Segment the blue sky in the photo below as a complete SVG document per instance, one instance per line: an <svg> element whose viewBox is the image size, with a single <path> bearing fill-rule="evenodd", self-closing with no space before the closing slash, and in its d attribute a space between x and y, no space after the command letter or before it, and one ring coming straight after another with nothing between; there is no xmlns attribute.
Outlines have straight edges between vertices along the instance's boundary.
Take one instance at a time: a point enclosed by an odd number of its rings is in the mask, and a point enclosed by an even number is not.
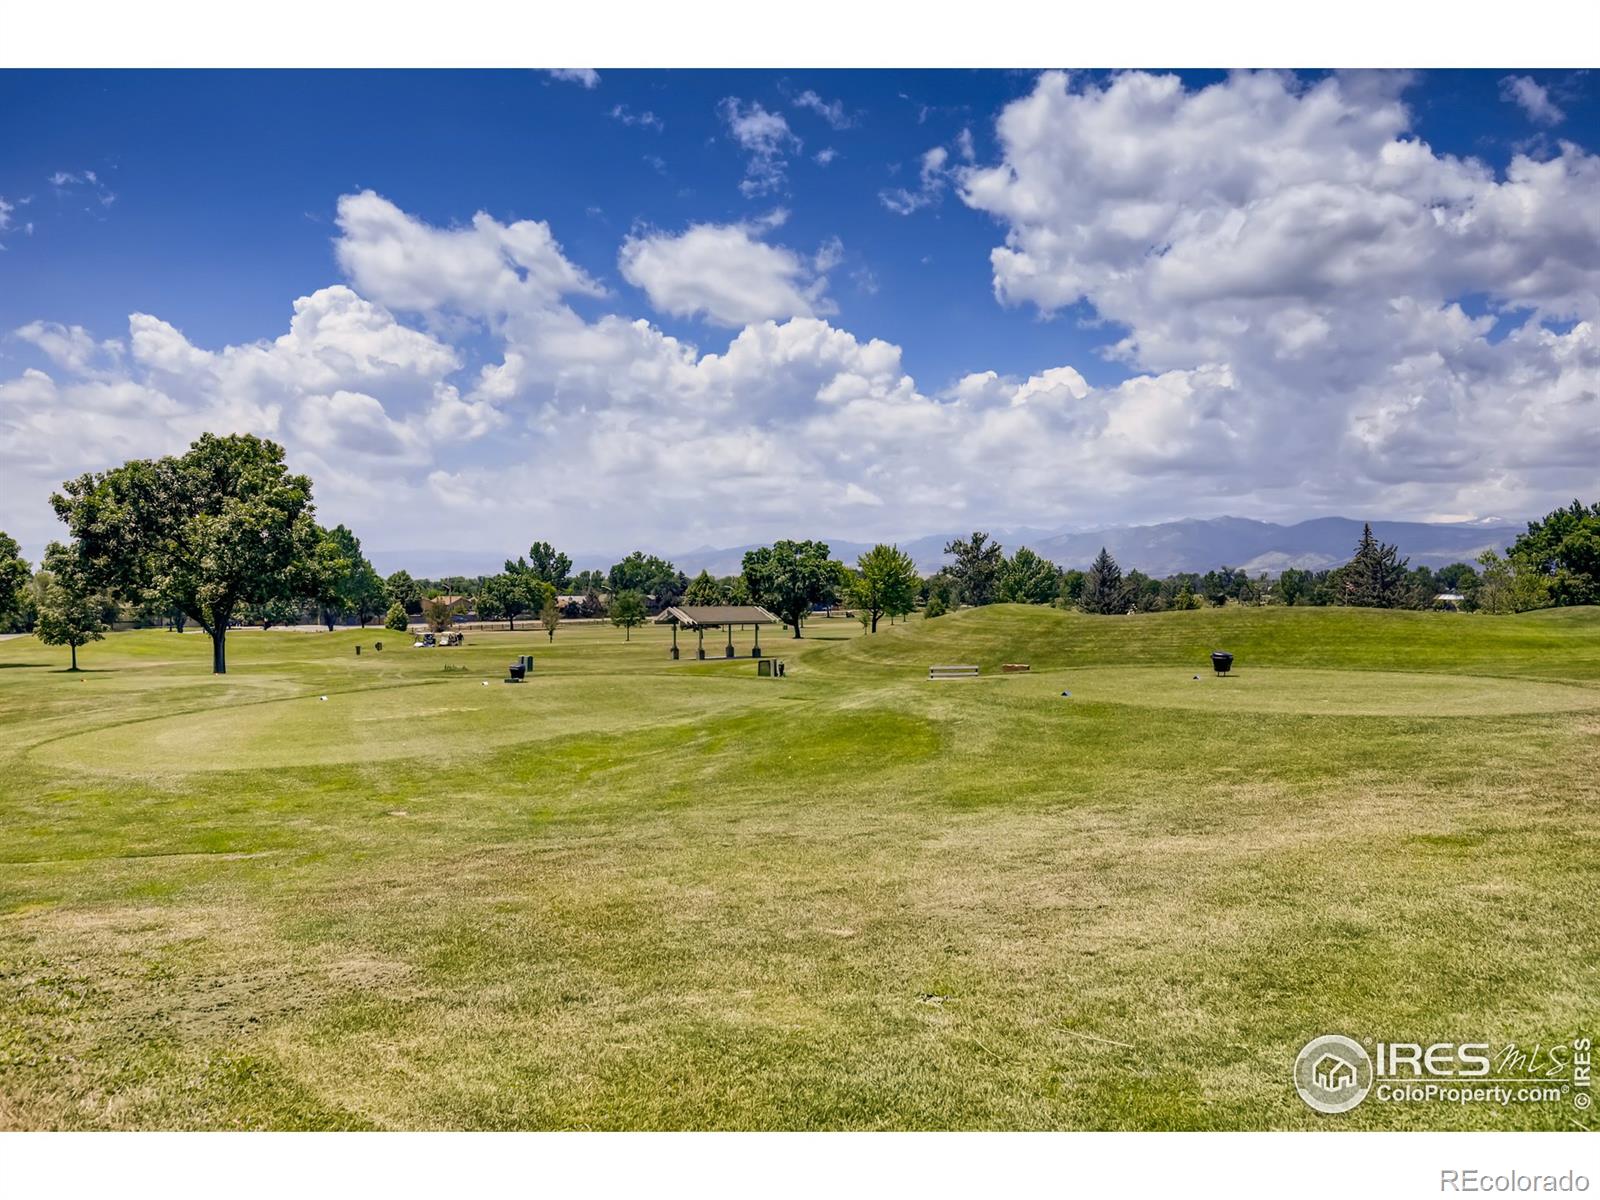
<svg viewBox="0 0 1600 1200"><path fill-rule="evenodd" d="M1593 355L1594 225L1574 199L1594 176L1597 88L1584 74L1495 71L1245 84L1219 72L1183 73L1172 96L1103 73L602 71L588 81L535 72L9 72L0 74L1 331L0 352L0 425L18 459L0 497L0 523L35 543L51 526L43 496L63 471L104 468L125 445L146 453L179 450L195 422L229 420L279 436L317 481L325 515L368 528L372 544L520 545L543 529L587 548L739 541L820 526L834 536L907 536L964 522L1077 526L1228 512L1283 518L1365 510L1412 517L1516 516L1583 482L1565 426L1586 411L1580 372ZM496 230L543 222L563 264L587 281L522 309L425 294L365 253L339 200L372 194L407 239L492 218ZM337 285L444 350L395 372L368 364L350 374L273 367L270 396L191 355L203 378L141 352L129 314L153 316L205 356L283 338L296 300ZM1411 272L1278 279L1272 250L1216 240L1311 193L1318 230L1349 214L1324 261L1418 243L1399 207L1449 209L1453 230L1503 225L1419 254ZM768 320L785 331L752 381L792 368L798 381L754 405L697 379L657 402L604 372L664 380L673 355L726 355L732 339ZM685 278L717 265L668 253L695 226L786 255L761 298L717 313L693 305L749 282ZM618 316L654 329L643 367L608 343L586 364L550 349L555 310L577 332ZM1502 457L1468 431L1481 408L1536 405L1542 448ZM707 510L688 523L550 495L627 487L687 505L699 483ZM1395 357L1355 366L1334 342L1380 335L1363 314L1409 305L1382 339L1421 342L1398 377ZM451 534L428 537L394 517L394 502L440 508ZM51 431L72 414L106 433L71 451ZM1428 161L1392 181L1382 155L1422 145ZM1507 176L1517 158L1562 169L1513 190ZM543 500L506 500L507 472L538 477ZM796 368L817 333L814 323L850 342ZM542 355L551 360L489 387L480 372ZM343 453L361 428L394 440L391 452ZM1219 194L1189 212L1162 180ZM1027 387L1075 373L1053 409ZM899 351L894 363L845 361L878 340ZM1282 454L1300 450L1316 485L1285 477ZM1172 281L1179 266L1202 279L1238 273L1225 289ZM79 329L95 365L49 341ZM479 408L450 426L439 389ZM1318 338L1331 345L1295 371L1282 362ZM1528 187L1540 192L1531 218L1505 216ZM1119 145L1148 161L1119 178ZM1101 252L1132 229L1135 243L1120 257ZM1572 345L1535 346L1537 331L1570 337ZM651 441L677 445L676 462L657 460ZM1006 421L1032 403L1034 425ZM318 342L319 362L347 351ZM624 270L628 240L644 256Z"/></svg>
<svg viewBox="0 0 1600 1200"><path fill-rule="evenodd" d="M1016 372L1044 369L1069 357L1088 360L1103 334L998 305L991 296L987 256L995 224L980 213L947 203L901 218L882 205L878 193L915 180L923 151L970 128L978 145L1000 106L1031 88L1033 73L604 71L600 86L589 90L530 72L19 73L0 78L0 103L15 119L0 174L0 196L34 195L35 237L9 240L1 321L8 329L38 318L111 330L136 309L161 314L203 345L248 341L276 331L285 319L286 298L305 294L339 277L330 245L336 197L370 187L435 225L463 222L482 208L505 220L526 217L550 222L569 258L625 292L615 266L618 243L637 221L664 227L761 216L780 205L790 210L784 240L805 247L840 237L848 256L833 296L845 325L904 346L917 374L948 379L1003 358ZM717 109L728 95L751 99L784 114L802 142L781 192L748 198L739 192L746 164ZM95 170L117 199L103 210L85 188L61 195L44 182L57 171ZM841 131L792 100L809 89L843 105L852 125ZM701 324L664 317L662 327L692 341L705 340ZM620 106L635 120L652 113L661 125L626 124L610 114ZM831 148L838 156L822 167L814 156Z"/></svg>

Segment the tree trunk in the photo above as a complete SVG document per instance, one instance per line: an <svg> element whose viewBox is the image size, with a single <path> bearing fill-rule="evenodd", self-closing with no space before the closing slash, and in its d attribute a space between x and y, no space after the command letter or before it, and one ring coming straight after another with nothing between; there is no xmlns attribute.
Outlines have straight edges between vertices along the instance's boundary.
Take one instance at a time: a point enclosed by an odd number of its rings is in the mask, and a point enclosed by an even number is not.
<svg viewBox="0 0 1600 1200"><path fill-rule="evenodd" d="M78 670L76 655L77 648L76 644L70 644L71 658L71 663L70 670L74 672Z"/></svg>
<svg viewBox="0 0 1600 1200"><path fill-rule="evenodd" d="M879 614L874 611L871 615L871 632L875 634L878 626Z"/></svg>
<svg viewBox="0 0 1600 1200"><path fill-rule="evenodd" d="M211 634L213 645L213 674L226 674L225 642L226 630L226 623L220 623L213 626Z"/></svg>

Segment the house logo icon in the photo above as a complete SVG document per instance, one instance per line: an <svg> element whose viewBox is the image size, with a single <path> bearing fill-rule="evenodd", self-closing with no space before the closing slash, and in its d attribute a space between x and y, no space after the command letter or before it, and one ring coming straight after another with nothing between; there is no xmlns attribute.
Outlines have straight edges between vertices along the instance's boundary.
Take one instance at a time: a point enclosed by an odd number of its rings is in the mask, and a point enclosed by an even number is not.
<svg viewBox="0 0 1600 1200"><path fill-rule="evenodd" d="M1358 1042L1341 1035L1324 1035L1313 1039L1301 1049L1294 1066L1294 1081L1297 1092L1309 1107L1321 1113L1334 1114L1349 1111L1365 1099L1373 1083L1373 1068L1368 1054Z"/></svg>
<svg viewBox="0 0 1600 1200"><path fill-rule="evenodd" d="M1356 1085L1356 1073L1354 1067L1345 1059L1330 1052L1324 1054L1313 1065L1313 1080L1318 1087L1330 1092L1341 1092Z"/></svg>

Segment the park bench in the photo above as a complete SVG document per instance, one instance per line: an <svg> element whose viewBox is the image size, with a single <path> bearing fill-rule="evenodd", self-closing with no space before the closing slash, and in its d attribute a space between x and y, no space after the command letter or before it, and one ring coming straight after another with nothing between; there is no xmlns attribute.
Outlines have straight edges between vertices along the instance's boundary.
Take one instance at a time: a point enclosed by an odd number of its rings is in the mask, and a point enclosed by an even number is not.
<svg viewBox="0 0 1600 1200"><path fill-rule="evenodd" d="M930 665L928 678L931 680L944 679L969 678L979 677L980 667L976 665Z"/></svg>

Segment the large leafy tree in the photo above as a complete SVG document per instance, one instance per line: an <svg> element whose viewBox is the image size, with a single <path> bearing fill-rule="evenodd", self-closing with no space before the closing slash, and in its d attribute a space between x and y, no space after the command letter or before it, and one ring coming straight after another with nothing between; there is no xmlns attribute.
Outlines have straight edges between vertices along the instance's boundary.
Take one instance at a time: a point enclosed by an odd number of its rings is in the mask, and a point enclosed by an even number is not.
<svg viewBox="0 0 1600 1200"><path fill-rule="evenodd" d="M1553 511L1540 521L1529 523L1527 533L1518 536L1509 553L1511 558L1528 569L1547 577L1550 582L1550 602L1560 605L1600 604L1600 501L1587 506L1575 499L1570 506Z"/></svg>
<svg viewBox="0 0 1600 1200"><path fill-rule="evenodd" d="M532 544L528 556L528 566L538 578L550 584L557 592L567 584L572 562L568 555L559 552L548 542L540 541Z"/></svg>
<svg viewBox="0 0 1600 1200"><path fill-rule="evenodd" d="M943 551L954 558L948 570L957 583L964 603L974 606L985 605L993 602L1001 568L1003 564L1003 547L997 542L990 540L987 532L975 531L969 539L955 539L946 544Z"/></svg>
<svg viewBox="0 0 1600 1200"><path fill-rule="evenodd" d="M421 587L406 570L402 569L394 572L383 582L390 604L398 604L408 613L419 611L422 594Z"/></svg>
<svg viewBox="0 0 1600 1200"><path fill-rule="evenodd" d="M26 590L32 575L28 563L21 557L19 542L0 530L0 628L22 612L26 605Z"/></svg>
<svg viewBox="0 0 1600 1200"><path fill-rule="evenodd" d="M330 530L319 529L317 543L304 574L303 590L320 612L323 623L332 631L341 612L346 610L350 579L360 567L360 545L353 533L341 524Z"/></svg>
<svg viewBox="0 0 1600 1200"><path fill-rule="evenodd" d="M45 645L68 645L71 650L71 671L78 671L77 648L92 641L101 640L106 626L104 622L105 597L90 594L79 556L64 546L53 541L47 549L42 569L36 581L37 608L35 634Z"/></svg>
<svg viewBox="0 0 1600 1200"><path fill-rule="evenodd" d="M309 478L288 472L281 445L250 435L219 436L207 433L180 456L131 461L108 472L86 474L64 484L51 503L74 537L85 586L135 603L150 598L179 607L200 624L212 640L214 673L226 673L226 629L240 607L295 592L318 542Z"/></svg>
<svg viewBox="0 0 1600 1200"><path fill-rule="evenodd" d="M1366 522L1353 559L1346 565L1343 583L1345 604L1356 607L1394 608L1403 606L1408 595L1407 580L1408 559L1398 558L1396 546L1382 542L1373 535L1370 524Z"/></svg>
<svg viewBox="0 0 1600 1200"><path fill-rule="evenodd" d="M743 558L743 573L753 599L775 613L793 628L795 638L801 638L801 624L813 605L831 602L837 598L845 572L843 566L829 558L829 546L826 542L781 540L770 546L747 552Z"/></svg>
<svg viewBox="0 0 1600 1200"><path fill-rule="evenodd" d="M607 588L614 594L629 590L639 592L642 596L653 597L656 608L660 609L677 602L685 592L688 580L670 561L636 550L610 569L607 578Z"/></svg>
<svg viewBox="0 0 1600 1200"><path fill-rule="evenodd" d="M295 623L301 615L301 604L296 600L285 596L272 598L265 601L245 606L241 611L244 620L251 624L259 624L264 631L274 625L289 625Z"/></svg>
<svg viewBox="0 0 1600 1200"><path fill-rule="evenodd" d="M1000 571L996 596L998 600L1005 603L1050 604L1060 593L1060 572L1056 565L1028 548L1022 547L1003 563Z"/></svg>
<svg viewBox="0 0 1600 1200"><path fill-rule="evenodd" d="M553 585L538 577L519 560L515 562L508 561L504 572L486 579L478 589L477 604L479 615L487 619L507 619L509 628L514 629L515 618L523 612L541 614L547 601L553 602L556 593Z"/></svg>
<svg viewBox="0 0 1600 1200"><path fill-rule="evenodd" d="M307 577L306 591L321 610L324 623L331 632L340 613L352 614L362 627L383 613L391 600L386 584L363 554L360 541L352 531L342 524L322 532Z"/></svg>
<svg viewBox="0 0 1600 1200"><path fill-rule="evenodd" d="M957 607L959 603L959 586L948 568L944 568L922 581L920 592L929 605L938 600L940 608L940 615Z"/></svg>
<svg viewBox="0 0 1600 1200"><path fill-rule="evenodd" d="M1083 612L1108 615L1126 612L1129 604L1129 590L1123 579L1121 568L1103 546L1084 578L1078 603Z"/></svg>
<svg viewBox="0 0 1600 1200"><path fill-rule="evenodd" d="M1280 573L1276 588L1276 594L1281 603L1292 606L1309 602L1314 582L1311 572L1299 568L1287 567Z"/></svg>
<svg viewBox="0 0 1600 1200"><path fill-rule="evenodd" d="M1552 582L1550 576L1538 570L1525 559L1503 558L1492 550L1486 550L1476 560L1483 569L1476 597L1476 606L1483 611L1493 614L1513 613L1546 607L1551 603Z"/></svg>
<svg viewBox="0 0 1600 1200"><path fill-rule="evenodd" d="M862 612L871 631L875 633L881 616L903 615L913 608L920 584L915 564L911 557L893 545L879 544L860 555L849 589L850 602Z"/></svg>
<svg viewBox="0 0 1600 1200"><path fill-rule="evenodd" d="M704 606L723 604L724 590L719 581L712 577L704 568L690 583L682 598L689 605Z"/></svg>
<svg viewBox="0 0 1600 1200"><path fill-rule="evenodd" d="M509 574L503 573L486 578L476 590L475 606L478 617L484 620L507 620L509 629L515 630L515 618L522 609L522 590L518 581Z"/></svg>
<svg viewBox="0 0 1600 1200"><path fill-rule="evenodd" d="M297 589L312 605L330 632L334 629L339 614L344 606L344 582L354 568L345 539L337 535L339 531L349 534L341 525L337 531L318 528L314 547L300 572L300 581Z"/></svg>
<svg viewBox="0 0 1600 1200"><path fill-rule="evenodd" d="M1457 593L1465 597L1463 606L1470 611L1478 606L1478 598L1480 579L1477 571L1469 563L1457 562L1442 568L1434 574L1440 591Z"/></svg>
<svg viewBox="0 0 1600 1200"><path fill-rule="evenodd" d="M370 563L363 561L349 580L350 588L347 596L348 606L362 628L385 613L389 600L384 581Z"/></svg>

